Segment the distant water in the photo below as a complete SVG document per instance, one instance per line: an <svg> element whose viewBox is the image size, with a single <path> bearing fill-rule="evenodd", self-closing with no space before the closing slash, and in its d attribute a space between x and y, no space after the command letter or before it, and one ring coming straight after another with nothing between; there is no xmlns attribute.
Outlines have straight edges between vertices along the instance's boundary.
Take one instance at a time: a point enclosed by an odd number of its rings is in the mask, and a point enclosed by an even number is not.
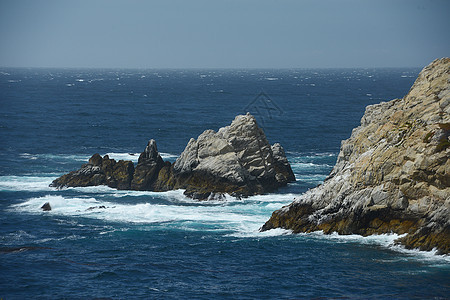
<svg viewBox="0 0 450 300"><path fill-rule="evenodd" d="M450 294L450 258L428 252L408 251L393 245L394 235L364 237L329 235L318 233L293 235L284 230L257 232L274 210L291 202L294 197L321 183L331 170L336 160L341 140L348 138L359 122L367 105L402 97L407 93L420 69L242 70L120 70L0 69L0 299L84 299L101 298L124 299L222 299L283 299L329 297L370 299L387 298L404 299L447 298ZM182 190L159 193L115 190L105 187L71 188L58 191L48 186L52 180L64 173L78 168L94 153L109 154L111 158L136 160L150 138L155 139L165 159L174 162L191 137L196 137L206 129L218 129L229 124L235 116L248 111L255 115L271 143L279 142L284 146L298 181L275 193L238 200L230 198L225 201L198 202L185 198ZM49 201L54 210L44 213L38 208ZM88 209L101 206L107 209Z"/></svg>

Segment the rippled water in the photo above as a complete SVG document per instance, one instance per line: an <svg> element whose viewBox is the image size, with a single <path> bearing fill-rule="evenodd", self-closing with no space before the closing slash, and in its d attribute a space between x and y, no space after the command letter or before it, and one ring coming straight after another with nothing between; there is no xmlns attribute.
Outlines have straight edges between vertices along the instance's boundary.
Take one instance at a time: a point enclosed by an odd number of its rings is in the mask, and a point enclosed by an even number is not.
<svg viewBox="0 0 450 300"><path fill-rule="evenodd" d="M0 80L0 298L9 299L39 298L111 298L115 299L144 298L230 298L234 299L342 297L355 298L446 298L449 294L450 258L429 252L409 251L394 245L395 234L368 237L328 235L317 233L292 235L289 231L277 229L262 233L258 230L276 209L290 203L295 196L321 183L331 170L336 160L341 140L349 137L352 129L358 125L366 105L406 95L420 69L269 70L88 70L2 69ZM238 200L228 196L225 201L199 202L184 197L181 190L160 193L116 190L105 187L73 188L58 190L48 187L51 181L62 174L78 168L94 153L135 162L150 138L155 139L164 159L174 162L191 137L196 137L205 129L217 129L230 123L236 115L248 110L255 115L271 143L279 142L284 146L298 181L275 193ZM53 211L43 212L39 207L49 201Z"/></svg>

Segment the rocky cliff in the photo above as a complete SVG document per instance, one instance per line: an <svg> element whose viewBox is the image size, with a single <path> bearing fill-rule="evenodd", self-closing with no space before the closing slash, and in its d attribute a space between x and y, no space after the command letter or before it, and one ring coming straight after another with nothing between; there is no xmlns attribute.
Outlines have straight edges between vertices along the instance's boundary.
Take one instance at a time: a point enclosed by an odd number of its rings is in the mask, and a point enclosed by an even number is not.
<svg viewBox="0 0 450 300"><path fill-rule="evenodd" d="M173 165L169 162L164 162L159 154L154 140L150 140L147 146L140 156L136 167L129 161L120 161L116 163L107 156L102 157L96 153L80 170L69 173L53 181L52 186L60 188L66 187L102 185L123 189L158 191L165 191L175 189L186 189L185 194L190 197L203 200L220 196L226 193L239 197L269 192L296 180L281 145L277 143L271 146L262 130L251 114L237 116L230 126L221 128L218 132L207 130L196 139L191 139L183 152Z"/></svg>
<svg viewBox="0 0 450 300"><path fill-rule="evenodd" d="M278 227L291 229L295 232L308 232L322 230L326 233L337 232L341 234L359 234L364 235L390 233L407 234L397 241L409 248L418 248L422 250L431 250L436 247L441 253L450 253L450 166L449 162L450 98L450 58L436 60L422 70L408 94L403 98L368 106L361 121L361 126L354 129L349 139L342 142L336 165L324 183L295 199L293 203L274 212L261 230L267 230Z"/></svg>

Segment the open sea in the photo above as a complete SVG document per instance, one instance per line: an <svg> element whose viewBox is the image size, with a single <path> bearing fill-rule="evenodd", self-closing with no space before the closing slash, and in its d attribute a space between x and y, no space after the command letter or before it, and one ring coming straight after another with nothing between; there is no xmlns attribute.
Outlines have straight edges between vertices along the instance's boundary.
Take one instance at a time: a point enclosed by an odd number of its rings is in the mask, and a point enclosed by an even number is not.
<svg viewBox="0 0 450 300"><path fill-rule="evenodd" d="M358 126L367 105L402 97L408 92L421 69L166 70L62 69L16 69L0 68L0 299L311 299L450 299L450 257L427 252L411 251L393 244L397 235L361 236L324 235L319 232L295 235L280 229L260 233L259 229L275 210L291 202L294 197L321 183L335 164L341 141L349 137L353 128ZM135 162L151 138L156 140L164 160L175 161L191 137L195 138L206 129L215 129L229 125L235 116L248 111L254 114L271 144L281 142L298 180L275 193L237 200L229 197L224 201L198 202L184 197L182 190L161 193L134 191L120 191L105 187L54 189L48 185L60 175L79 168L94 153ZM54 210L45 213L39 208L48 201ZM106 209L88 209L100 206Z"/></svg>

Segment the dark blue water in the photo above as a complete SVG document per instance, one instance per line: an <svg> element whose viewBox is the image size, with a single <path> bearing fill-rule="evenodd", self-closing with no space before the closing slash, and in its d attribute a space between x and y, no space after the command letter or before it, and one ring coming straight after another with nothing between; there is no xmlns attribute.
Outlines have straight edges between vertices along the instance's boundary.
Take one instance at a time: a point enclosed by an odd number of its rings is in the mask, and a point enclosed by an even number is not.
<svg viewBox="0 0 450 300"><path fill-rule="evenodd" d="M293 235L283 229L259 233L259 229L275 210L291 202L295 196L321 183L335 163L341 140L350 137L352 128L357 127L367 105L402 97L407 94L420 69L246 70L103 70L1 69L0 78L0 299L44 298L90 299L95 298L130 299L134 298L257 299L336 297L369 299L388 298L447 298L450 291L450 259L425 252L409 251L393 245L394 235L365 237L313 234ZM73 188L58 191L47 186L53 179L80 166L94 153L107 154L114 158L136 160L150 138L155 139L164 158L174 162L191 137L196 137L206 129L218 129L229 124L235 116L247 111L254 114L271 143L279 142L284 146L297 178L295 182L275 193L241 200L201 203L185 198L180 190L160 193L113 190L105 187ZM49 201L54 209L43 213L38 207ZM88 209L104 205L107 209Z"/></svg>

